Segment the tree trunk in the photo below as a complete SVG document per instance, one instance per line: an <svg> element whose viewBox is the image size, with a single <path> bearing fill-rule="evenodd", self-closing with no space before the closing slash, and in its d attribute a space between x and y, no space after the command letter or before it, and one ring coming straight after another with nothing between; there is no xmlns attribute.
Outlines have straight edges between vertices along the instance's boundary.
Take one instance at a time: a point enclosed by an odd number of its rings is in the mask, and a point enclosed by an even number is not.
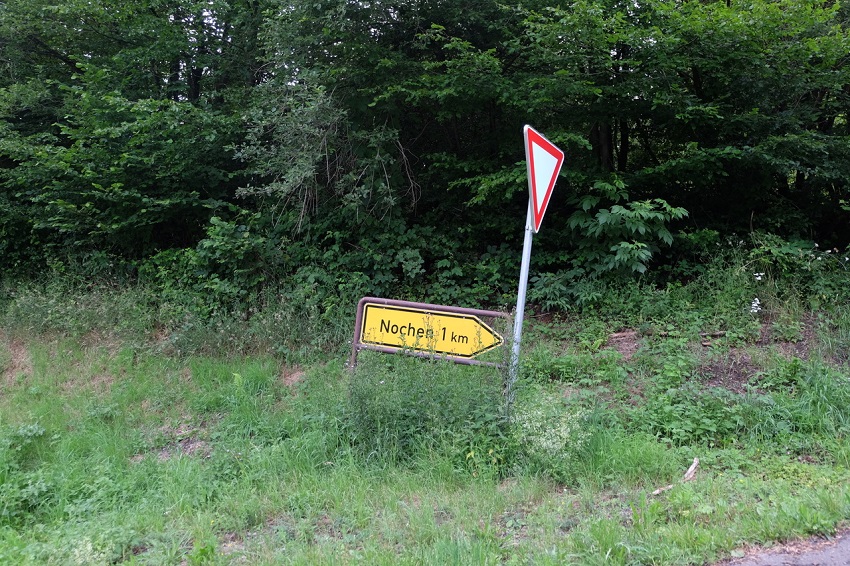
<svg viewBox="0 0 850 566"><path fill-rule="evenodd" d="M619 123L620 144L618 153L617 166L617 170L621 172L625 171L627 168L630 146L630 142L629 138L630 134L630 128L627 119L621 119Z"/></svg>
<svg viewBox="0 0 850 566"><path fill-rule="evenodd" d="M589 138L594 156L595 156L600 167L603 171L608 172L613 171L613 134L611 124L596 122L592 126Z"/></svg>

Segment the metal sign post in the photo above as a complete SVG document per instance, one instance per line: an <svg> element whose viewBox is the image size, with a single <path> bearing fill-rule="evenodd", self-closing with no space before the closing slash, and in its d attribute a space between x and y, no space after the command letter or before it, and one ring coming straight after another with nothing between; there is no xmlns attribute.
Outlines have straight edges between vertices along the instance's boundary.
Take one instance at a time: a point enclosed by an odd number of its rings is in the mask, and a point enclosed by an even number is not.
<svg viewBox="0 0 850 566"><path fill-rule="evenodd" d="M507 402L509 408L513 404L515 392L514 385L518 377L520 347L524 320L524 313L533 236L534 235L532 205L529 201L524 237L523 249L516 310L514 321L514 326L512 348L506 392Z"/></svg>
<svg viewBox="0 0 850 566"><path fill-rule="evenodd" d="M526 124L523 130L528 178L529 200L525 228L522 259L514 324L514 331L508 378L505 391L508 407L512 406L515 394L514 386L519 374L519 358L531 253L533 234L539 230L543 217L564 159L564 153L538 132Z"/></svg>

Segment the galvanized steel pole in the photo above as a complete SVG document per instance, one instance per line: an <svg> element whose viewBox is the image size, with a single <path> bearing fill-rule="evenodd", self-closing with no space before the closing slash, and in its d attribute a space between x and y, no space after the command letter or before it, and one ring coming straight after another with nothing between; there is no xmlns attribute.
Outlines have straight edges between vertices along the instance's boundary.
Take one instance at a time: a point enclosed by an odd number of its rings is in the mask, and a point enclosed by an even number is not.
<svg viewBox="0 0 850 566"><path fill-rule="evenodd" d="M514 320L514 330L508 380L505 391L508 407L512 406L515 394L514 386L518 378L520 350L528 280L532 245L533 230L532 203L529 201L524 237L523 251L516 309Z"/></svg>

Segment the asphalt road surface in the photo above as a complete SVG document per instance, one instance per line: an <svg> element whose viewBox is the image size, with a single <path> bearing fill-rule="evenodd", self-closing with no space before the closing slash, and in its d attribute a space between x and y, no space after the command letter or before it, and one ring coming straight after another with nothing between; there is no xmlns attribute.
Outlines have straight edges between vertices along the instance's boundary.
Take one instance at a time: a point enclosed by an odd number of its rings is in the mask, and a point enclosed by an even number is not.
<svg viewBox="0 0 850 566"><path fill-rule="evenodd" d="M772 549L751 553L744 557L721 562L717 566L850 566L850 530L844 530L831 539L811 539L788 543Z"/></svg>

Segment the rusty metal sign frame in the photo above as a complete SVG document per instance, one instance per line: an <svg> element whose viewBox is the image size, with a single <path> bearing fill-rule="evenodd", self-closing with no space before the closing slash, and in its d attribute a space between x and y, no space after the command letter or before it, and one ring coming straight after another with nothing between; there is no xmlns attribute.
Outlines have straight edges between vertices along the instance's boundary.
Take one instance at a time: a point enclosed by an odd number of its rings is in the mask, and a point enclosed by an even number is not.
<svg viewBox="0 0 850 566"><path fill-rule="evenodd" d="M464 365L476 365L503 368L507 364L475 360L470 357L462 357L391 346L383 346L361 342L364 318L364 311L367 304L372 304L390 307L398 307L420 311L426 314L450 314L463 316L510 320L510 316L502 312L440 305L374 297L363 297L358 303L356 315L352 351L348 366L352 372L356 367L358 354L362 350L368 350L386 353L400 353L421 358L445 360ZM497 334L502 340L502 345L505 338Z"/></svg>

